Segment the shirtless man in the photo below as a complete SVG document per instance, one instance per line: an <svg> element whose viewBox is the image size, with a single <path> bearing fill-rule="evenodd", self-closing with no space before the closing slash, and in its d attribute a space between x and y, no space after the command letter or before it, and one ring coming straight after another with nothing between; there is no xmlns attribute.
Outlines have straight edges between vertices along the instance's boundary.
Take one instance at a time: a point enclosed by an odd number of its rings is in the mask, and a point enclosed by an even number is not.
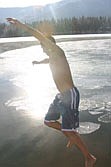
<svg viewBox="0 0 111 167"><path fill-rule="evenodd" d="M12 18L7 18L7 21L27 31L32 35L39 40L44 52L47 54L48 58L43 60L39 62L38 61L34 61L31 63L36 64L49 63L50 68L52 73L52 76L57 88L60 93L56 95L56 96L53 102L50 106L48 112L45 117L44 123L48 126L58 130L62 132L68 138L68 142L67 147L72 147L74 144L80 149L84 156L85 160L85 167L93 167L96 160L96 158L91 154L89 152L86 146L82 140L80 136L76 130L79 126L79 113L78 109L79 105L79 92L77 88L75 86L73 82L69 65L66 58L63 50L58 46L57 46L55 41L53 37L51 36L46 36L46 34L39 32L41 31L36 30L17 20ZM62 123L56 121L60 118L60 114L62 117Z"/></svg>

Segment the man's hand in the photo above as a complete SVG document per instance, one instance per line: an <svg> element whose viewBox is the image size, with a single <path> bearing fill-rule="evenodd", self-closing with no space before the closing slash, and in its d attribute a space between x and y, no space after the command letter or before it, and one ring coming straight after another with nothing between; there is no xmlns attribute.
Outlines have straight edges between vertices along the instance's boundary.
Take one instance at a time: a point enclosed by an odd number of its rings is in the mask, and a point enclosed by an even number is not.
<svg viewBox="0 0 111 167"><path fill-rule="evenodd" d="M33 61L32 63L33 65L38 64L40 64L40 62L38 61Z"/></svg>
<svg viewBox="0 0 111 167"><path fill-rule="evenodd" d="M14 18L6 18L7 21L12 24L16 24L20 22L16 19Z"/></svg>
<svg viewBox="0 0 111 167"><path fill-rule="evenodd" d="M39 61L34 61L32 62L33 66L35 64L48 64L49 63L49 59L46 58L46 59Z"/></svg>

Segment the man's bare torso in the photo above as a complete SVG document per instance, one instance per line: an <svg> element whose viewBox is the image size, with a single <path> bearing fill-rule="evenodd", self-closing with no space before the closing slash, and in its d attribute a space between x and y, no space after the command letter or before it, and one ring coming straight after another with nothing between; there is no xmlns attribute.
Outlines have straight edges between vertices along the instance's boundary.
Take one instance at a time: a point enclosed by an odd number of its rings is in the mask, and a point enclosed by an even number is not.
<svg viewBox="0 0 111 167"><path fill-rule="evenodd" d="M74 85L72 79L70 68L66 58L63 51L58 47L58 49L55 49L57 50L52 52L53 55L50 57L49 58L49 63L53 78L55 83L57 87L60 92L64 92L72 88L73 86L74 88Z"/></svg>

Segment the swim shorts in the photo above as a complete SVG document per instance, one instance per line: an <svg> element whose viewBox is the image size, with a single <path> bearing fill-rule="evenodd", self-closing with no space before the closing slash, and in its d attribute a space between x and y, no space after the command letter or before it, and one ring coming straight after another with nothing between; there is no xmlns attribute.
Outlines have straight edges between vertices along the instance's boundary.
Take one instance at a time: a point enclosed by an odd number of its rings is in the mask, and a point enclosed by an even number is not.
<svg viewBox="0 0 111 167"><path fill-rule="evenodd" d="M75 87L63 93L60 93L56 95L54 100L52 104L50 106L48 112L45 117L45 122L56 122L60 117L61 115L62 117L61 130L66 131L72 131L79 127L79 115L78 106L79 108L80 95L78 89Z"/></svg>

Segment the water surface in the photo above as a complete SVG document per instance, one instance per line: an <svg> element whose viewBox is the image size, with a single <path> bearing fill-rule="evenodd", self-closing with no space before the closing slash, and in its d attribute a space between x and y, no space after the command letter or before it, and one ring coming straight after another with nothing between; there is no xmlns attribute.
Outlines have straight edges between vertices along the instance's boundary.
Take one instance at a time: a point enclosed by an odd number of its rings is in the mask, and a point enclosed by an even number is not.
<svg viewBox="0 0 111 167"><path fill-rule="evenodd" d="M43 167L56 166L62 166L67 167L75 165L79 167L83 164L83 160L80 154L76 149L69 151L65 148L67 141L62 134L44 126L43 121L48 108L54 97L58 92L52 78L50 70L48 65L32 65L32 60L40 60L47 57L46 56L39 45L21 49L17 49L0 54L1 59L0 60L0 107L1 105L0 114L0 151L1 155L0 160L0 165L3 167L19 167L17 166L26 167L30 166L33 167L39 166ZM111 39L72 41L72 36L70 41L65 41L57 44L64 49L68 61L70 65L74 82L80 91L81 96L80 109L80 127L78 130L88 144L92 152L97 155L101 167L109 166L111 162L109 158L111 154L111 146L110 141L111 137L110 133L111 119L111 51ZM75 157L71 156L76 153ZM65 159L69 160L67 163Z"/></svg>

